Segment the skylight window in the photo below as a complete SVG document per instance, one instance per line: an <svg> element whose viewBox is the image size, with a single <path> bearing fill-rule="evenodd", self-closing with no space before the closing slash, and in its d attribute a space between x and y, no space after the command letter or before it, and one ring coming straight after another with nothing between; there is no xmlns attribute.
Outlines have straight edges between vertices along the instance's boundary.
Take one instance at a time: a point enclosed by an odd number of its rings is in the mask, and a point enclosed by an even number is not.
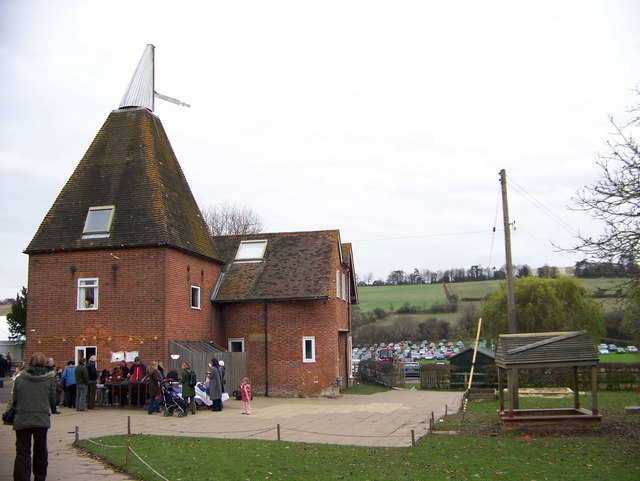
<svg viewBox="0 0 640 481"><path fill-rule="evenodd" d="M235 259L237 261L255 261L262 260L266 249L267 240L258 240L256 241L242 241L238 249Z"/></svg>
<svg viewBox="0 0 640 481"><path fill-rule="evenodd" d="M115 207L113 206L102 206L98 207L90 207L87 215L83 232L83 238L91 238L108 237L112 223Z"/></svg>

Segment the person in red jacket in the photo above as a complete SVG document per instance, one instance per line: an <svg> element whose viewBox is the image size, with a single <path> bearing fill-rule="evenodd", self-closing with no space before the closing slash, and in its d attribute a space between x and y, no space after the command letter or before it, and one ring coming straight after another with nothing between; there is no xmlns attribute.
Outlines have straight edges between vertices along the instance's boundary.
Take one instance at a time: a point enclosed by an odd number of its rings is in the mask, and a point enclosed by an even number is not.
<svg viewBox="0 0 640 481"><path fill-rule="evenodd" d="M246 376L240 385L240 389L242 394L243 409L242 414L247 414L247 415L251 414L251 405L250 403L252 398L252 394L250 381Z"/></svg>

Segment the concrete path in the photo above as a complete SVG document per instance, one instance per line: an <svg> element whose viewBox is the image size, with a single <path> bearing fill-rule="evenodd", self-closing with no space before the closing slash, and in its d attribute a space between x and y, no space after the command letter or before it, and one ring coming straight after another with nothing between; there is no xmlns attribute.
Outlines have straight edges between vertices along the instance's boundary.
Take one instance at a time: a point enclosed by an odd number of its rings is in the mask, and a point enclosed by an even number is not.
<svg viewBox="0 0 640 481"><path fill-rule="evenodd" d="M119 481L132 479L98 463L93 459L80 455L71 445L75 439L77 427L81 439L127 433L129 421L132 434L143 434L269 440L278 440L278 424L282 441L380 447L411 447L411 433L413 429L416 441L428 433L432 413L436 420L461 408L462 393L409 390L393 390L373 395L346 395L333 399L289 399L256 397L252 403L252 415L241 415L242 403L233 399L226 402L221 413L199 410L196 415L166 417L161 414L150 415L143 409L104 408L83 412L62 408L62 414L53 416L48 438L49 456L49 481L85 481L99 477L105 481ZM5 460L0 466L0 480L11 479L15 449L15 438L11 426L1 425L0 450ZM11 385L5 381L5 387L0 390L0 407L4 408Z"/></svg>

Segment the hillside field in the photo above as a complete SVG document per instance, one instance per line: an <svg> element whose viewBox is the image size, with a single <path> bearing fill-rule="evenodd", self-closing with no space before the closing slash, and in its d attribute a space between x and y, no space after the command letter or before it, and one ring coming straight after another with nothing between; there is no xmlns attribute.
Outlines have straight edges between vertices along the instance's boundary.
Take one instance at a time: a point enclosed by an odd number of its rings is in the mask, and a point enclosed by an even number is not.
<svg viewBox="0 0 640 481"><path fill-rule="evenodd" d="M421 309L427 309L435 304L443 304L447 302L446 296L442 284L424 284L420 285L378 286L358 287L359 306L362 311L371 311L377 308L381 308L389 312L393 312L406 303ZM498 289L500 285L506 282L502 280L489 281L465 282L447 284L451 295L457 295L459 300L466 298L477 299L483 298ZM594 293L600 288L608 294L612 294L620 285L624 283L626 279L596 278L594 279L579 279L588 292ZM479 306L480 302L471 302Z"/></svg>

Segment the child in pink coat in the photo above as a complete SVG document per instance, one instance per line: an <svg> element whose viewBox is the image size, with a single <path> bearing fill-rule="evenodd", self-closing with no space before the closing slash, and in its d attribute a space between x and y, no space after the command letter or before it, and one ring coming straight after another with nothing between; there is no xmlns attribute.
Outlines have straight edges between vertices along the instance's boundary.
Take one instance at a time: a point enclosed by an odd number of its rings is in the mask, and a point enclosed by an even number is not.
<svg viewBox="0 0 640 481"><path fill-rule="evenodd" d="M242 394L243 409L242 414L247 414L247 415L251 414L251 409L250 402L252 398L251 386L250 381L246 376L240 385L240 389Z"/></svg>

